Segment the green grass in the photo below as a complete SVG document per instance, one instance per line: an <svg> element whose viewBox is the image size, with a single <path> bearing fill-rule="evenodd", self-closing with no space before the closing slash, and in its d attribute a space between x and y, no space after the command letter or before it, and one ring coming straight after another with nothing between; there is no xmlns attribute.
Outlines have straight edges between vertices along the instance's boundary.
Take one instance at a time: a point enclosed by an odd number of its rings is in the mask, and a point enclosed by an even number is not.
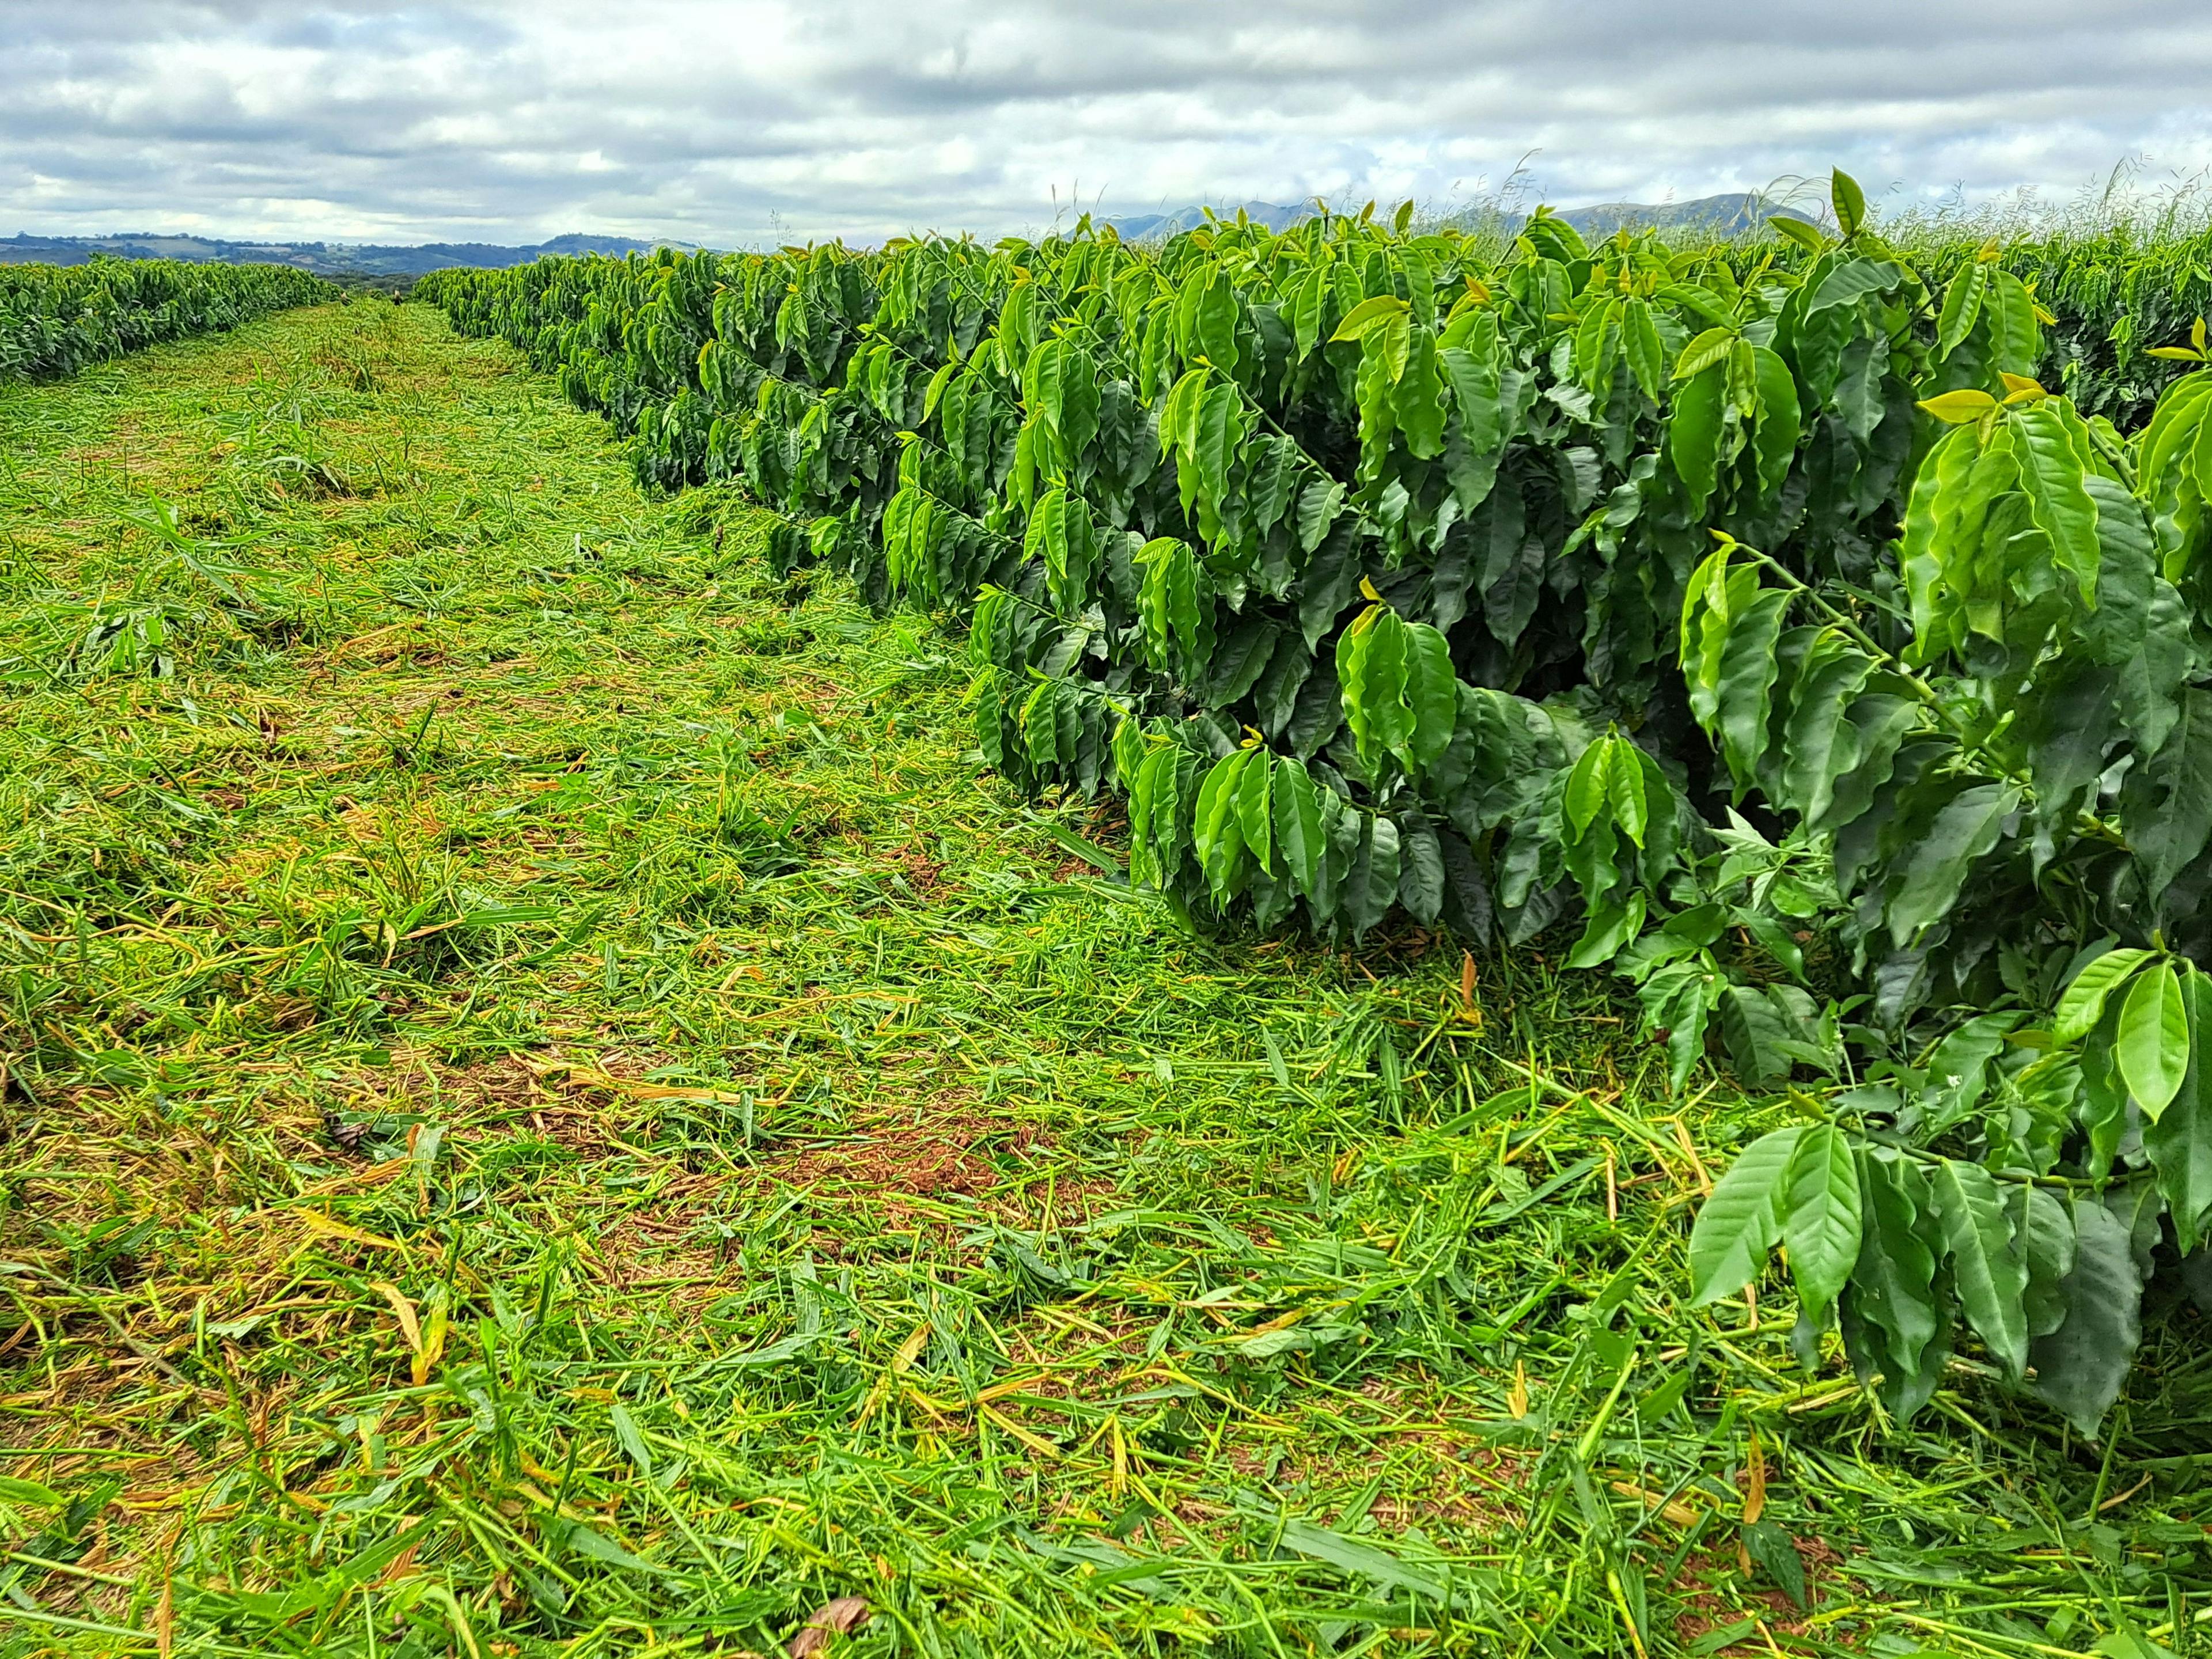
<svg viewBox="0 0 2212 1659"><path fill-rule="evenodd" d="M832 582L770 582L757 514L726 493L644 500L605 432L495 345L456 341L434 312L372 302L296 313L0 399L0 1651L344 1656L764 1654L834 1597L864 1596L874 1617L831 1645L842 1655L2073 1653L2131 1621L2185 1653L2211 1589L2197 1456L2212 1400L2196 1316L2161 1312L2108 1446L2085 1446L1969 1359L1910 1430L1887 1423L1832 1350L1809 1375L1789 1357L1787 1306L1685 1308L1681 1239L1705 1180L1788 1106L1743 1103L1711 1079L1678 1101L1602 983L1402 929L1350 956L1302 942L1196 939L1122 880L1111 811L1021 800L975 770L957 645L923 617L871 618ZM1759 1468L1765 1522L1739 1549Z"/></svg>

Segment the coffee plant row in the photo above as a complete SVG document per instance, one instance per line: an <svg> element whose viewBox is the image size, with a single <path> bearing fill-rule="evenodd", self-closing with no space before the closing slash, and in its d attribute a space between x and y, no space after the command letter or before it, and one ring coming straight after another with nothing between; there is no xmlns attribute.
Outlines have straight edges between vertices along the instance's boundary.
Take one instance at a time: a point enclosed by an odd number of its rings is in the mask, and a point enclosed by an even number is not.
<svg viewBox="0 0 2212 1659"><path fill-rule="evenodd" d="M336 297L333 285L301 270L274 264L231 265L159 260L133 261L101 258L78 266L0 265L0 385L11 380L64 378L96 362L198 333L228 330L278 310Z"/></svg>
<svg viewBox="0 0 2212 1659"><path fill-rule="evenodd" d="M2149 420L2158 396L2171 381L2174 365L2154 356L2154 349L2185 337L2197 318L2212 310L2212 229L2169 234L2124 226L2094 234L2066 233L2004 244L2000 256L2004 267L2030 284L2052 315L2043 381L2069 396L2083 415L2102 414L2130 432ZM1985 252L1971 241L1929 246L1917 257L1930 281L1940 283Z"/></svg>
<svg viewBox="0 0 2212 1659"><path fill-rule="evenodd" d="M1561 929L1576 964L1626 975L1680 1085L1714 1042L1747 1085L1787 1094L1797 1121L1748 1146L1704 1207L1691 1242L1698 1298L1735 1297L1784 1245L1808 1364L1830 1329L1899 1417L1923 1406L1969 1332L2011 1377L2092 1431L2123 1386L2150 1275L2197 1275L2212 1210L2212 634L2207 634L2212 394L2200 325L2144 429L2126 434L2042 386L2051 313L1992 247L1935 283L1869 228L1856 187L1837 178L1838 240L1800 226L1765 248L1682 252L1626 235L1595 247L1542 214L1507 249L1334 215L1281 232L1224 222L1143 248L1085 225L1042 242L936 240L744 255L567 260L428 280L464 330L503 335L634 437L641 471L665 486L736 477L779 514L770 556L844 568L872 604L926 606L967 624L981 750L1011 780L1127 799L1133 875L1195 916L1358 935L1394 914L1510 945Z"/></svg>

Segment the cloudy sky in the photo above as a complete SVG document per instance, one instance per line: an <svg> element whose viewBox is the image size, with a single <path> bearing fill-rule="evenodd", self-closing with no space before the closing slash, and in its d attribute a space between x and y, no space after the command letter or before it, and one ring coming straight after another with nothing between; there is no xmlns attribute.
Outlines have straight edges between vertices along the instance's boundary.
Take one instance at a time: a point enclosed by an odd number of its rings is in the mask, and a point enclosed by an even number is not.
<svg viewBox="0 0 2212 1659"><path fill-rule="evenodd" d="M366 0L0 0L0 234L159 229L358 240L532 240L569 230L664 236L720 245L935 228L994 232L1044 225L1069 204L1136 213L1200 202L1401 199L1441 206L1493 192L1524 160L1534 196L1559 204L1679 199L1845 167L1878 198L1989 200L2026 188L2063 201L2131 157L2151 189L2212 166L2212 6L2201 0L1092 0L1024 4L982 0L492 0L391 6Z"/></svg>

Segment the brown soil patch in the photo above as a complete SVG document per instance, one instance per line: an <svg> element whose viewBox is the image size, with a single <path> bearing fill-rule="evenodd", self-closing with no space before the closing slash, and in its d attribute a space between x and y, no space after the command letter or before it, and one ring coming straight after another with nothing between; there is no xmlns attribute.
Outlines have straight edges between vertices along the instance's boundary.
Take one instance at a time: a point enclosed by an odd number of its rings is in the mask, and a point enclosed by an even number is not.
<svg viewBox="0 0 2212 1659"><path fill-rule="evenodd" d="M979 1200L998 1195L1010 1215L1026 1212L1042 1200L1053 1143L1036 1126L993 1116L972 1104L940 1101L920 1114L885 1110L859 1120L850 1138L805 1146L763 1164L764 1174L830 1195L880 1200L895 1218L913 1213L897 1202L902 1197ZM1072 1218L1088 1213L1097 1191L1080 1181L1057 1177L1052 1182L1055 1210Z"/></svg>

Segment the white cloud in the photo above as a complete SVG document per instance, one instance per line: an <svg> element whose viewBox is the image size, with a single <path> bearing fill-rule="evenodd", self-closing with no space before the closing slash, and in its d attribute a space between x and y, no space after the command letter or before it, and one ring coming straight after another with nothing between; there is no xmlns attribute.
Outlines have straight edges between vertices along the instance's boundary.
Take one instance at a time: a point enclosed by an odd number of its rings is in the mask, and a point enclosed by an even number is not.
<svg viewBox="0 0 2212 1659"><path fill-rule="evenodd" d="M993 232L1046 222L1059 203L1138 212L1202 200L1464 197L1496 185L1531 151L1535 185L1553 201L1680 198L1846 166L1876 193L2069 196L2130 155L2148 155L2154 177L2212 166L2212 15L2198 0L1880 0L1653 5L1632 0L1121 0L1076 7L989 0L502 0L440 7L347 0L118 0L97 6L0 5L0 232L185 228L354 240L528 240L573 229L660 234L723 245L834 234L862 240L926 226Z"/></svg>

